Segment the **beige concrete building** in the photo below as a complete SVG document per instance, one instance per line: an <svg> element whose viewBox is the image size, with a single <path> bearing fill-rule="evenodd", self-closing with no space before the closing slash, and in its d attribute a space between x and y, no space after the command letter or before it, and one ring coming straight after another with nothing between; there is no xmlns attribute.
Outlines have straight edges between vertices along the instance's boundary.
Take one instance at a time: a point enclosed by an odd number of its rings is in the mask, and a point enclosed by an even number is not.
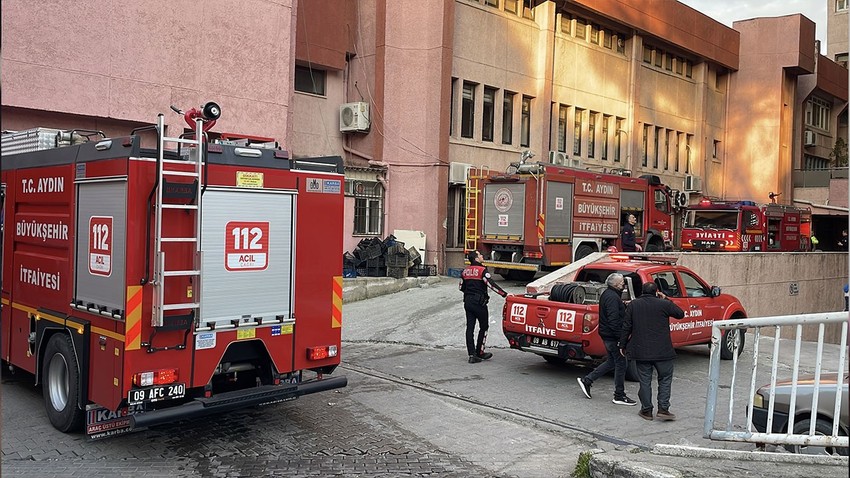
<svg viewBox="0 0 850 478"><path fill-rule="evenodd" d="M295 156L341 155L346 162L346 248L350 250L364 237L385 236L399 230L422 231L427 262L443 269L463 264L464 171L467 165L502 170L528 150L536 160L552 160L601 171L627 169L635 176L654 173L676 190L690 190L692 202L704 195L766 202L768 192L781 192L779 202L822 206L824 234L839 234L828 214L846 214L846 178L842 206L831 177L812 188L804 177L799 185L796 172L826 164L847 103L847 71L814 51L814 24L802 15L738 22L731 29L674 0L430 0L425 3L389 0L255 1L242 2L119 2L106 11L97 11L95 2L72 2L46 13L25 2L3 2L2 129L42 126L96 128L123 135L135 124L148 123L169 105L192 106L211 99L221 103L224 113L217 131L276 138ZM199 25L219 25L210 34L199 30Z"/></svg>
<svg viewBox="0 0 850 478"><path fill-rule="evenodd" d="M850 40L850 20L848 16L850 1L846 0L821 0L826 2L827 20L827 46L826 44L827 57L842 66L848 68L848 55Z"/></svg>

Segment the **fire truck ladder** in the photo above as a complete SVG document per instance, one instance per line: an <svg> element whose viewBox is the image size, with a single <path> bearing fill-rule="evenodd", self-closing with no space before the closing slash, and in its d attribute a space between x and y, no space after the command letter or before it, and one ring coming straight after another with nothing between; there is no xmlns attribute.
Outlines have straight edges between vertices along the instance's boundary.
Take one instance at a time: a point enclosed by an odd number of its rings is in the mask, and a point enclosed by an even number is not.
<svg viewBox="0 0 850 478"><path fill-rule="evenodd" d="M157 182L156 199L154 211L155 217L155 255L152 285L154 302L152 314L153 332L147 345L149 352L174 348L183 349L194 319L200 316L200 292L201 260L200 238L201 228L201 199L200 188L204 162L205 134L202 129L202 120L197 119L193 139L185 137L174 138L165 136L164 115L159 114L157 127L158 133ZM163 236L163 213L164 209L174 209L183 210L194 216L193 235L188 237ZM194 243L193 268L186 270L168 269L164 247L168 243ZM195 284L192 302L169 303L165 301L166 281L173 277L190 277ZM156 332L166 330L185 330L183 343L173 346L156 348L151 345ZM166 157L164 146L166 142L190 146L188 159L170 159ZM170 177L194 178L194 184L188 183L168 181ZM184 202L180 203L164 202L168 198L190 199L188 203ZM189 310L189 314L169 315L168 311ZM186 164L191 164L195 167L189 171Z"/></svg>
<svg viewBox="0 0 850 478"><path fill-rule="evenodd" d="M478 167L480 168L470 169L465 192L466 207L465 226L465 237L464 248L465 252L476 250L479 237L478 226L479 228L479 213L478 200L480 192L480 184L485 172L485 167Z"/></svg>

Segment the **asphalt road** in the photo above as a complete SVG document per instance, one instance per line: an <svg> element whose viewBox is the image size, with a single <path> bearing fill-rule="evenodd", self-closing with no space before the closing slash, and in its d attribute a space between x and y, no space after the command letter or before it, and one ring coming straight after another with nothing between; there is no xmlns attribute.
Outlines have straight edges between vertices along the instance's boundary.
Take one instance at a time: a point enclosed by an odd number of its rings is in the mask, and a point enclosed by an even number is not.
<svg viewBox="0 0 850 478"><path fill-rule="evenodd" d="M348 388L307 396L294 401L198 420L168 425L92 443L79 434L61 434L52 428L46 418L40 392L28 376L14 376L0 387L2 411L2 476L147 476L419 476L566 477L574 470L580 452L595 449L626 453L628 457L649 457L648 449L657 444L689 445L752 451L753 445L711 442L702 438L708 363L708 346L696 346L680 351L676 366L671 410L680 417L676 422L647 422L637 417L637 408L611 404L612 380L603 378L594 384L592 401L584 398L574 380L588 370L578 365L552 366L536 355L509 349L500 329L501 297L490 299L491 331L487 343L494 359L478 364L468 364L463 338L465 322L456 280L447 278L438 284L344 305L342 365L336 373L348 376ZM762 475L739 470L748 476L796 476L799 470L761 466ZM501 282L510 292L522 293L524 284ZM748 366L752 343L748 343L738 366ZM636 398L637 384L627 383L627 393ZM710 473L701 476L726 476L729 470ZM815 473L830 477L834 467ZM743 400L746 391L738 390L735 400ZM846 476L845 468L833 476Z"/></svg>

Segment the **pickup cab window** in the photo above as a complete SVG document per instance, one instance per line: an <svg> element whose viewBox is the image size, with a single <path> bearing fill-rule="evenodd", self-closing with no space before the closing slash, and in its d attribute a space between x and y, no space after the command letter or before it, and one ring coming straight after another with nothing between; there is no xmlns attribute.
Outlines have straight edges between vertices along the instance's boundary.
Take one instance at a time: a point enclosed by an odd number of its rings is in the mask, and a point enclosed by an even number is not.
<svg viewBox="0 0 850 478"><path fill-rule="evenodd" d="M682 282L684 284L687 297L704 297L709 296L709 290L694 276L684 271L680 271Z"/></svg>
<svg viewBox="0 0 850 478"><path fill-rule="evenodd" d="M612 273L617 273L621 274L626 278L630 278L636 296L640 295L642 285L642 281L639 275L636 273L628 271L611 269L605 269L583 268L578 274L575 280L579 282L590 282L605 283L608 276Z"/></svg>
<svg viewBox="0 0 850 478"><path fill-rule="evenodd" d="M673 271L664 271L666 272L657 273L652 275L652 279L657 286L659 291L670 297L681 297L679 284L675 274Z"/></svg>

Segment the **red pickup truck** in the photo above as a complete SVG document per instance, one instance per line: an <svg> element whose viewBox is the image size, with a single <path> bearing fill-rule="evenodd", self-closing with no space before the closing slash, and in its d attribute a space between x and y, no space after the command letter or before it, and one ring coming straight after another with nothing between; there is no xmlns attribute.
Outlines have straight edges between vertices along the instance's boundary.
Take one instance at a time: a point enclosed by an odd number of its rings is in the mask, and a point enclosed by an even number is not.
<svg viewBox="0 0 850 478"><path fill-rule="evenodd" d="M747 314L738 299L728 294L722 294L719 287L713 287L687 267L676 265L676 258L641 255L612 254L608 259L587 265L576 271L575 282L555 285L548 294L511 295L507 297L503 313L503 330L511 348L538 354L551 363L563 363L570 359L590 361L606 357L606 351L598 332L598 300L606 287L605 281L608 275L615 272L623 275L626 283L622 298L627 301L638 296L643 283L651 281L686 313L683 320L670 319L670 331L674 347L699 344L710 344L712 323L721 320L745 318ZM744 344L744 330L731 330L722 337L721 354L722 359L732 359L735 351L740 355ZM631 362L626 376L631 380L637 379L636 369Z"/></svg>

